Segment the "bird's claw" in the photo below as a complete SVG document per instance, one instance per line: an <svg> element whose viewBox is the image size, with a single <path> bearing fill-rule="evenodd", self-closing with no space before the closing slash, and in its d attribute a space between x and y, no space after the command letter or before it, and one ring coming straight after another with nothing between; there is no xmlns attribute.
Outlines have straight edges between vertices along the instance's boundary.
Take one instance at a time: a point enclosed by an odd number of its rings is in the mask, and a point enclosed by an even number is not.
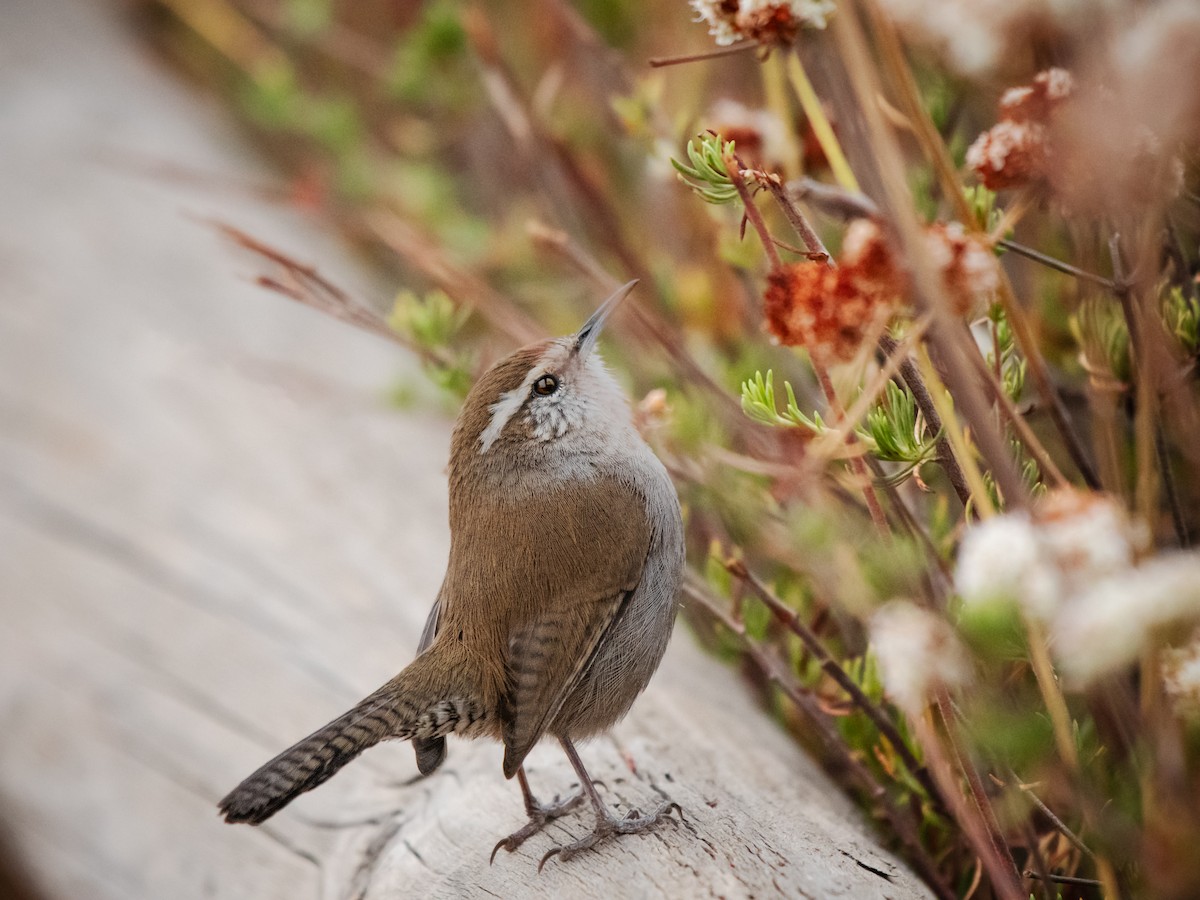
<svg viewBox="0 0 1200 900"><path fill-rule="evenodd" d="M529 820L522 828L497 842L489 859L489 866L493 863L496 855L502 847L508 852L514 852L529 838L540 831L550 822L566 814L576 807L583 800L583 793L578 793L560 802L555 797L555 802L545 806L538 804L526 808Z"/></svg>
<svg viewBox="0 0 1200 900"><path fill-rule="evenodd" d="M551 849L542 858L538 866L539 874L550 857L558 856L561 861L565 861L617 834L633 834L649 830L665 820L677 827L679 823L669 814L673 811L678 813L681 822L684 818L683 810L678 803L671 801L661 805L651 814L642 817L637 809L631 809L623 818L618 818L609 813L598 819L596 826L592 832L576 842Z"/></svg>

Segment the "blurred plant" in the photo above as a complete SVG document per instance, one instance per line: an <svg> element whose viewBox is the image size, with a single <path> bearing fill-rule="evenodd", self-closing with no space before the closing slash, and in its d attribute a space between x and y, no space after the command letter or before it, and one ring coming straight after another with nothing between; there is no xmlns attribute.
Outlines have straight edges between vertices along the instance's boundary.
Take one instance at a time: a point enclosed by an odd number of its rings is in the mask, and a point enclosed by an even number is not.
<svg viewBox="0 0 1200 900"><path fill-rule="evenodd" d="M1200 69L1200 12L1187 3L979 4L918 0L692 3L726 55L680 55L667 61L720 67L720 79L634 72L606 43L619 42L628 59L688 45L688 5L652 10L632 4L461 6L444 0L388 8L289 0L273 14L258 0L142 0L171 10L192 39L169 41L186 63L245 100L244 111L297 181L287 196L323 210L396 268L405 285L388 316L353 301L307 267L238 232L237 240L283 270L264 285L417 350L437 384L458 395L496 350L578 321L584 282L606 291L614 276L642 278L641 302L613 324L610 354L645 398L637 417L676 479L689 523L688 618L722 658L739 660L780 716L880 823L884 833L940 898L1200 897L1200 727L1196 725L1200 563L1190 544L1200 525L1200 309L1195 298L1200 232L1193 162L1200 142L1200 83L1177 74ZM1031 34L1040 58L1072 59L1073 69L1032 70ZM695 196L738 214L711 216L678 186L665 159ZM999 101L962 73L1013 85ZM790 132L767 152L767 121ZM959 160L978 185L962 185Z"/></svg>
<svg viewBox="0 0 1200 900"><path fill-rule="evenodd" d="M457 399L464 398L472 385L474 368L470 354L452 352L451 347L470 315L470 310L464 307L457 307L443 291L433 290L421 298L411 291L404 290L399 293L387 318L388 323L396 332L409 338L418 347L429 352L424 356L426 372L436 385Z"/></svg>

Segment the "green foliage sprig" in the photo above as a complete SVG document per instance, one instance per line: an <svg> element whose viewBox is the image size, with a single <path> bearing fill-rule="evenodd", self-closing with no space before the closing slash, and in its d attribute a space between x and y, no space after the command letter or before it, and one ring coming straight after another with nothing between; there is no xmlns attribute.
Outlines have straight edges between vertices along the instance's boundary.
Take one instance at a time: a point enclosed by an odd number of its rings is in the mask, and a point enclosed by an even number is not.
<svg viewBox="0 0 1200 900"><path fill-rule="evenodd" d="M741 388L741 403L743 411L750 419L768 426L803 427L817 434L825 432L828 428L817 411L811 418L805 415L798 406L793 388L789 382L784 382L787 399L783 411L779 411L773 383L773 371L769 369L765 376L760 372L756 372L754 378L743 382Z"/></svg>
<svg viewBox="0 0 1200 900"><path fill-rule="evenodd" d="M919 413L915 398L907 388L889 381L880 400L867 413L863 426L856 432L878 459L889 462L904 463L903 468L887 477L889 482L898 483L906 479L924 464L936 456L938 436L924 437L924 423Z"/></svg>
<svg viewBox="0 0 1200 900"><path fill-rule="evenodd" d="M689 140L686 150L691 166L672 158L670 162L679 174L680 179L707 202L717 206L738 200L739 195L728 174L724 161L725 156L733 153L735 145L733 141L725 142L718 135L704 135L699 138L699 146L693 141Z"/></svg>
<svg viewBox="0 0 1200 900"><path fill-rule="evenodd" d="M996 368L996 356L999 352L999 364L1000 382L1007 396L1016 403L1024 391L1027 371L1027 364L1017 348L1012 328L1001 308L997 306L993 308L991 318L994 340L992 348L987 351L986 356L989 367Z"/></svg>

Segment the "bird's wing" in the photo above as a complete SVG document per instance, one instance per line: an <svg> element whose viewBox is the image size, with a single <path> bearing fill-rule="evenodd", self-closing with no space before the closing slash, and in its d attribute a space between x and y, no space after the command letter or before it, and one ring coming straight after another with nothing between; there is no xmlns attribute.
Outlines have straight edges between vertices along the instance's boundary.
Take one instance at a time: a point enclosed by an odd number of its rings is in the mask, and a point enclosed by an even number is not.
<svg viewBox="0 0 1200 900"><path fill-rule="evenodd" d="M433 604L429 613L420 638L417 649L418 655L428 648L436 635L440 618L441 604L440 596Z"/></svg>
<svg viewBox="0 0 1200 900"><path fill-rule="evenodd" d="M513 620L508 637L502 735L506 748L504 767L506 776L514 774L533 745L541 738L576 685L641 579L651 532L644 498L620 480L601 478L587 483L585 489L573 491L569 502L547 498L543 531L537 527L536 539L523 549L531 561L526 595L530 601Z"/></svg>
<svg viewBox="0 0 1200 900"><path fill-rule="evenodd" d="M414 738L412 742L420 775L429 775L441 765L446 756L446 737L435 737L433 738ZM418 655L425 651L432 643L437 633L441 609L441 601L440 597L434 603L430 611L419 641L417 651Z"/></svg>

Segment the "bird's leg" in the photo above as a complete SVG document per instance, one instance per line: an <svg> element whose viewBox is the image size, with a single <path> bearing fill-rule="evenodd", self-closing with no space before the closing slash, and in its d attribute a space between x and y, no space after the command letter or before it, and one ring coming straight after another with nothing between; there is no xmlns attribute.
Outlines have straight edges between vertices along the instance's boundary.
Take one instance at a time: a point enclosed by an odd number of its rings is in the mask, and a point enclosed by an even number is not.
<svg viewBox="0 0 1200 900"><path fill-rule="evenodd" d="M550 850L539 863L539 871L552 856L557 856L562 860L566 860L614 835L637 833L648 830L665 820L677 824L670 814L672 810L677 811L681 819L683 815L681 807L673 801L664 802L649 814L644 816L636 809L632 809L623 817L619 818L609 811L596 790L572 742L567 737L559 737L563 749L580 779L584 792L589 798L596 814L596 825L593 831L581 840Z"/></svg>
<svg viewBox="0 0 1200 900"><path fill-rule="evenodd" d="M533 796L523 765L517 769L518 780L522 791L525 809L530 820L522 828L498 842L493 849L490 861L494 861L495 855L502 847L509 852L513 852L530 837L542 830L549 822L566 814L580 804L584 796L583 790L561 801L556 796L555 801L548 805L543 805Z"/></svg>

